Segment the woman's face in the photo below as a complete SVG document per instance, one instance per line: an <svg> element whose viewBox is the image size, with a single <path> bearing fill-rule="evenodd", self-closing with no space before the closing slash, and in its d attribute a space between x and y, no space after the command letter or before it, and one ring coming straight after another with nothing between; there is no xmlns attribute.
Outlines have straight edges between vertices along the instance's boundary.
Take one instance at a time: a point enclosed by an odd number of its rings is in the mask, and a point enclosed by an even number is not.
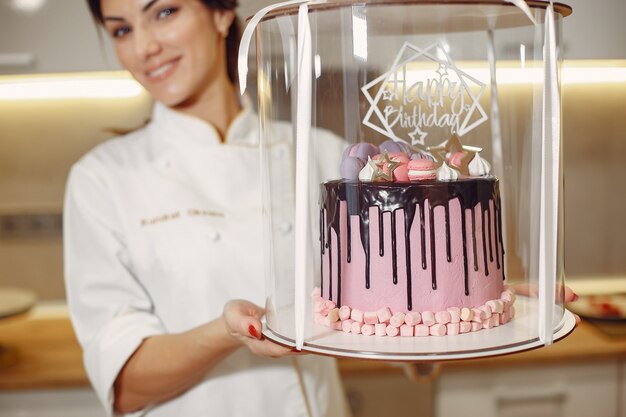
<svg viewBox="0 0 626 417"><path fill-rule="evenodd" d="M228 82L225 54L225 36L234 16L234 12L208 9L200 0L102 0L101 5L105 28L113 39L117 56L120 62L152 95L155 99L169 106L174 107L196 99L208 91L215 82Z"/></svg>

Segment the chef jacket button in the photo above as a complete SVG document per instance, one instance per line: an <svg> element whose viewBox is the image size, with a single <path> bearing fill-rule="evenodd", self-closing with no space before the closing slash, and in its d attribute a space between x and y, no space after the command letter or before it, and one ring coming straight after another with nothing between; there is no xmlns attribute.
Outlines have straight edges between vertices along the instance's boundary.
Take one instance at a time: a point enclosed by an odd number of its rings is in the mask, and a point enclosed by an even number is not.
<svg viewBox="0 0 626 417"><path fill-rule="evenodd" d="M284 222L280 225L280 229L283 234L287 234L287 233L291 232L291 231L293 227L291 223L288 222Z"/></svg>
<svg viewBox="0 0 626 417"><path fill-rule="evenodd" d="M214 231L210 233L209 232L208 237L211 241L216 242L220 240L221 236L219 232L215 231Z"/></svg>

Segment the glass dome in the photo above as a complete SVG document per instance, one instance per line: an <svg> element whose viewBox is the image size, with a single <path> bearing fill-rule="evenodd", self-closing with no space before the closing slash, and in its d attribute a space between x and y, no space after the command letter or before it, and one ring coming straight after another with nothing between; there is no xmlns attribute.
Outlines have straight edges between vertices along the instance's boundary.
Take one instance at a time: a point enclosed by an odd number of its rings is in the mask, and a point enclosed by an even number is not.
<svg viewBox="0 0 626 417"><path fill-rule="evenodd" d="M267 297L266 336L280 343L332 355L408 360L419 360L491 355L545 345L571 332L573 316L564 309L563 290L560 100L559 92L560 34L563 17L572 12L567 6L531 0L527 7L502 0L464 1L417 1L305 2L266 9L251 20L247 33L255 30L259 116L260 120Z"/></svg>

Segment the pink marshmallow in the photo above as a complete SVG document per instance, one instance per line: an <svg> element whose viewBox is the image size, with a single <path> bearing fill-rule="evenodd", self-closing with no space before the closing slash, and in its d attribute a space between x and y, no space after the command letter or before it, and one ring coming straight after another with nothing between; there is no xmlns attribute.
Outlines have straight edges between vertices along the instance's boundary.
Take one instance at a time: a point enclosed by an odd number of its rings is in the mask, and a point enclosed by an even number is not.
<svg viewBox="0 0 626 417"><path fill-rule="evenodd" d="M355 321L352 323L351 332L356 334L360 334L361 332L362 323L357 321Z"/></svg>
<svg viewBox="0 0 626 417"><path fill-rule="evenodd" d="M436 323L435 313L431 311L425 311L421 313L422 319L423 324L430 326Z"/></svg>
<svg viewBox="0 0 626 417"><path fill-rule="evenodd" d="M326 300L325 302L325 306L326 308L327 306L328 310L332 310L332 309L336 308L336 303L331 300Z"/></svg>
<svg viewBox="0 0 626 417"><path fill-rule="evenodd" d="M388 323L392 315L391 311L388 307L384 307L384 308L379 309L376 313L378 317L378 322L381 323Z"/></svg>
<svg viewBox="0 0 626 417"><path fill-rule="evenodd" d="M350 318L351 314L351 310L349 306L343 305L339 310L339 316L340 320L346 320Z"/></svg>
<svg viewBox="0 0 626 417"><path fill-rule="evenodd" d="M449 323L446 325L447 329L447 334L450 335L458 335L460 332L460 323L456 322L458 323Z"/></svg>
<svg viewBox="0 0 626 417"><path fill-rule="evenodd" d="M361 328L361 333L366 336L370 336L374 334L375 330L374 325L372 324L364 324Z"/></svg>
<svg viewBox="0 0 626 417"><path fill-rule="evenodd" d="M472 321L473 317L473 311L470 309L465 307L461 309L460 317L462 321L466 321L468 322Z"/></svg>
<svg viewBox="0 0 626 417"><path fill-rule="evenodd" d="M493 321L489 318L482 323L482 327L485 329L490 329L494 327Z"/></svg>
<svg viewBox="0 0 626 417"><path fill-rule="evenodd" d="M398 336L399 332L399 328L391 325L388 325L386 328L386 334L391 337Z"/></svg>
<svg viewBox="0 0 626 417"><path fill-rule="evenodd" d="M314 318L314 322L319 325L323 325L326 318L325 316L319 313L315 313Z"/></svg>
<svg viewBox="0 0 626 417"><path fill-rule="evenodd" d="M462 321L459 323L459 333L461 333L461 334L470 332L472 329L472 322Z"/></svg>
<svg viewBox="0 0 626 417"><path fill-rule="evenodd" d="M363 323L363 312L355 308L354 307L351 311L351 314L350 318L356 322Z"/></svg>
<svg viewBox="0 0 626 417"><path fill-rule="evenodd" d="M495 313L494 313L491 318L491 319L494 325L494 327L496 327L500 326L500 318L501 314Z"/></svg>
<svg viewBox="0 0 626 417"><path fill-rule="evenodd" d="M322 310L324 306L324 300L316 300L313 305L313 312L316 313L320 313Z"/></svg>
<svg viewBox="0 0 626 417"><path fill-rule="evenodd" d="M510 321L509 313L507 310L500 315L500 324L505 324L509 321Z"/></svg>
<svg viewBox="0 0 626 417"><path fill-rule="evenodd" d="M439 311L435 313L435 319L436 323L441 324L446 324L450 322L451 320L451 314L447 311Z"/></svg>
<svg viewBox="0 0 626 417"><path fill-rule="evenodd" d="M364 315L364 323L373 325L378 323L378 317L376 312L365 312Z"/></svg>
<svg viewBox="0 0 626 417"><path fill-rule="evenodd" d="M333 308L335 309L330 310L327 317L331 323L333 323L339 320L339 309L337 308Z"/></svg>
<svg viewBox="0 0 626 417"><path fill-rule="evenodd" d="M482 323L486 318L486 313L482 310L478 308L472 308L473 316L472 321L474 322L478 322Z"/></svg>
<svg viewBox="0 0 626 417"><path fill-rule="evenodd" d="M342 323L341 321L332 322L330 327L334 330L342 330Z"/></svg>
<svg viewBox="0 0 626 417"><path fill-rule="evenodd" d="M354 322L353 320L349 319L348 319L341 322L342 324L342 330L347 333L350 333L352 329L352 325Z"/></svg>
<svg viewBox="0 0 626 417"><path fill-rule="evenodd" d="M484 305L477 308L485 313L485 319L489 319L492 315L492 311L491 310L488 306Z"/></svg>
<svg viewBox="0 0 626 417"><path fill-rule="evenodd" d="M386 329L387 325L384 323L379 323L374 325L375 329L375 335L378 336L385 336L386 334Z"/></svg>
<svg viewBox="0 0 626 417"><path fill-rule="evenodd" d="M427 326L423 324L419 324L415 326L414 327L414 335L420 337L429 336L430 332L429 326Z"/></svg>
<svg viewBox="0 0 626 417"><path fill-rule="evenodd" d="M501 300L488 300L486 304L491 310L494 313L498 313L498 314L503 312L503 308L504 304Z"/></svg>
<svg viewBox="0 0 626 417"><path fill-rule="evenodd" d="M451 319L450 320L451 323L459 323L461 319L460 318L461 309L457 307L450 307L452 308L448 308L447 310L450 314Z"/></svg>
<svg viewBox="0 0 626 417"><path fill-rule="evenodd" d="M447 329L446 325L438 323L431 326L430 327L430 335L435 336L444 336L446 333Z"/></svg>
<svg viewBox="0 0 626 417"><path fill-rule="evenodd" d="M482 329L482 322L471 321L471 331L474 332L479 330Z"/></svg>
<svg viewBox="0 0 626 417"><path fill-rule="evenodd" d="M399 327L404 324L405 314L401 312L396 312L390 319L389 321L390 325L394 326L395 327Z"/></svg>
<svg viewBox="0 0 626 417"><path fill-rule="evenodd" d="M414 326L421 323L421 317L420 313L416 312L410 312L405 315L405 323L408 325Z"/></svg>
<svg viewBox="0 0 626 417"><path fill-rule="evenodd" d="M502 292L500 298L503 300L512 304L515 301L516 297L514 293L509 290L504 290L506 291Z"/></svg>
<svg viewBox="0 0 626 417"><path fill-rule="evenodd" d="M414 334L414 326L410 326L405 324L400 327L400 335L404 337L413 336Z"/></svg>

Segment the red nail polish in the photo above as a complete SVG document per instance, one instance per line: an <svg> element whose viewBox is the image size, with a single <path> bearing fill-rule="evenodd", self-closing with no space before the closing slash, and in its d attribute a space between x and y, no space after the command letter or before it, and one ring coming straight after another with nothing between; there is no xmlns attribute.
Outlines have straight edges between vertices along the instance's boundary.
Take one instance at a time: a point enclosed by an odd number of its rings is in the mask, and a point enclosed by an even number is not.
<svg viewBox="0 0 626 417"><path fill-rule="evenodd" d="M258 339L258 334L256 329L253 325L249 325L249 327L248 329L251 336Z"/></svg>
<svg viewBox="0 0 626 417"><path fill-rule="evenodd" d="M292 347L291 352L298 353L301 351L295 348L293 348Z"/></svg>

